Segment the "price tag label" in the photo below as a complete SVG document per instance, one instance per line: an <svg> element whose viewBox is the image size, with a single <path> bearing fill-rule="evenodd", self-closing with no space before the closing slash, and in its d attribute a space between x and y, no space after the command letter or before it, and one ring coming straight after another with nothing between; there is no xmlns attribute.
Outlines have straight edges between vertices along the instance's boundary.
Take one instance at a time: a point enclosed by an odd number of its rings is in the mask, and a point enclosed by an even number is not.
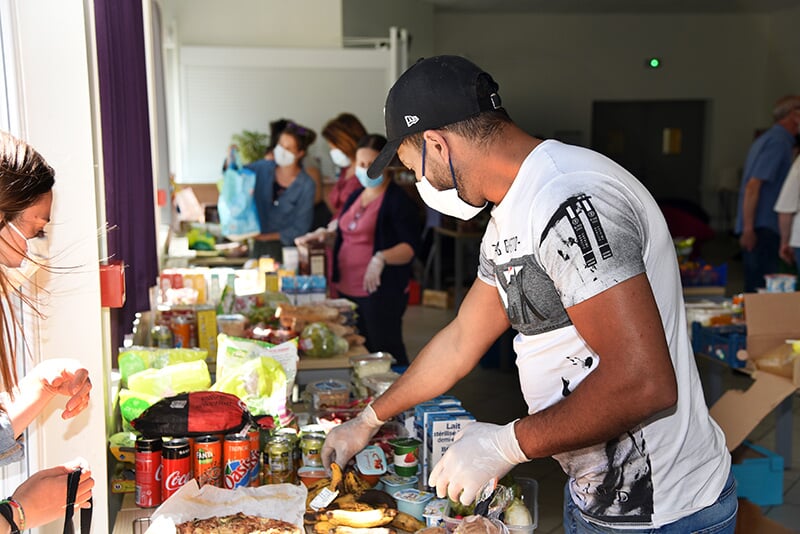
<svg viewBox="0 0 800 534"><path fill-rule="evenodd" d="M309 505L314 511L318 511L325 508L332 503L334 499L338 496L339 492L337 491L331 491L328 487L324 487L322 491L315 496L312 500Z"/></svg>

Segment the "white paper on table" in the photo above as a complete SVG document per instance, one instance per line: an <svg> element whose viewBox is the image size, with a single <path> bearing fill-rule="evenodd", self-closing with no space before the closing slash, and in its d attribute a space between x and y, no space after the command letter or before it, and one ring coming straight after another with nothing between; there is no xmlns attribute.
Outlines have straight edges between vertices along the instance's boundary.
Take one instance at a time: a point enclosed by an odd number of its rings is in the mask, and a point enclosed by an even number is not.
<svg viewBox="0 0 800 534"><path fill-rule="evenodd" d="M151 517L151 524L145 534L175 534L177 524L195 519L203 519L215 516L225 516L241 512L247 515L283 520L294 524L303 529L303 518L307 493L306 485L278 484L231 489L225 489L207 485L199 489L196 483L192 482L183 486L157 509Z"/></svg>

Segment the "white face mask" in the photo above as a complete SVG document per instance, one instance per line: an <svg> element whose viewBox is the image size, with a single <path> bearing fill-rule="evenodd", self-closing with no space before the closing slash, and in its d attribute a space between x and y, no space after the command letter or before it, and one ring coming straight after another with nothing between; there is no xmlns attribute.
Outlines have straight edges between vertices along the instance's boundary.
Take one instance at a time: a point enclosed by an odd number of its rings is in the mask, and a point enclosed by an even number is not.
<svg viewBox="0 0 800 534"><path fill-rule="evenodd" d="M274 159L277 165L283 167L294 165L296 158L295 154L286 149L280 145L277 145L273 151Z"/></svg>
<svg viewBox="0 0 800 534"><path fill-rule="evenodd" d="M473 206L461 199L455 186L455 182L456 184L452 162L450 162L450 168L454 186L453 188L445 190L439 190L432 186L425 176L425 167L426 145L423 140L422 159L422 179L416 183L417 189L423 201L431 208L444 214L464 220L469 220L476 216L484 208L486 204L479 207Z"/></svg>
<svg viewBox="0 0 800 534"><path fill-rule="evenodd" d="M383 173L374 179L370 179L367 174L367 168L361 167L357 167L355 170L355 174L357 178L361 184L364 188L373 188L378 186L382 184L384 179Z"/></svg>
<svg viewBox="0 0 800 534"><path fill-rule="evenodd" d="M19 288L25 283L31 280L33 276L38 270L40 266L48 257L48 243L46 239L42 238L28 238L12 223L8 221L7 225L25 241L26 245L25 255L22 259L18 267L14 267L2 266L6 276L10 283L15 287Z"/></svg>
<svg viewBox="0 0 800 534"><path fill-rule="evenodd" d="M333 162L337 167L341 168L345 168L351 166L351 160L343 151L338 148L334 148L330 150L330 156Z"/></svg>

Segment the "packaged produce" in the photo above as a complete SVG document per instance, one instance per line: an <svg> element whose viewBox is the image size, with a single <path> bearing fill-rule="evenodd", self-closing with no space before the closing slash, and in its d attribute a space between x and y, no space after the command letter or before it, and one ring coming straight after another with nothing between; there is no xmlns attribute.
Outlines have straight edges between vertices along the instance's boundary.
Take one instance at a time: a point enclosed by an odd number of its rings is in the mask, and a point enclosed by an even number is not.
<svg viewBox="0 0 800 534"><path fill-rule="evenodd" d="M298 353L296 340L292 340L276 345L261 341L233 337L223 334L219 334L216 368L217 381L222 381L232 374L236 373L237 368L251 360L265 356L275 359L282 367L286 376L286 399L291 398L291 391L294 386L297 370Z"/></svg>
<svg viewBox="0 0 800 534"><path fill-rule="evenodd" d="M349 349L349 344L346 339L335 334L326 324L319 322L315 322L307 325L301 332L299 342L299 347L303 355L311 357L331 357L346 353Z"/></svg>
<svg viewBox="0 0 800 534"><path fill-rule="evenodd" d="M284 415L286 410L286 390L287 376L282 366L276 359L266 356L250 359L233 369L229 368L211 388L212 391L221 391L235 395L247 404L249 411L254 415Z"/></svg>
<svg viewBox="0 0 800 534"><path fill-rule="evenodd" d="M166 397L185 392L207 390L211 385L210 375L205 361L201 360L192 362L180 363L159 369L152 368L143 370L128 377L128 389L138 392L159 397Z"/></svg>
<svg viewBox="0 0 800 534"><path fill-rule="evenodd" d="M208 356L208 351L195 348L168 348L146 347L121 348L118 357L118 364L121 376L121 384L126 387L128 377L143 370L153 368L159 369L173 364L206 360Z"/></svg>
<svg viewBox="0 0 800 534"><path fill-rule="evenodd" d="M130 423L138 417L148 408L159 401L161 397L145 393L132 391L128 389L124 388L120 390L119 399L120 412L123 425L123 430L128 431L134 430Z"/></svg>

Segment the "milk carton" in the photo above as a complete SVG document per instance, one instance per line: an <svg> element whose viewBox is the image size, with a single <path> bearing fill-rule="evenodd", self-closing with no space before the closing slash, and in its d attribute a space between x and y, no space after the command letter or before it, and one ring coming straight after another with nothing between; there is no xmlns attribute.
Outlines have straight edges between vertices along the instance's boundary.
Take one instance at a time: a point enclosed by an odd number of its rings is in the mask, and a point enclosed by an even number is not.
<svg viewBox="0 0 800 534"><path fill-rule="evenodd" d="M415 434L422 441L421 450L423 451L427 450L428 444L428 421L431 416L436 414L461 413L465 412L464 408L460 404L451 404L448 400L443 404L434 403L417 405L414 418ZM422 473L426 477L429 470L424 461L424 455L423 453L421 464Z"/></svg>
<svg viewBox="0 0 800 534"><path fill-rule="evenodd" d="M423 454L423 475L422 479L426 485L431 471L453 442L456 435L465 427L475 421L475 417L468 412L463 410L459 412L439 413L430 414L427 418Z"/></svg>

